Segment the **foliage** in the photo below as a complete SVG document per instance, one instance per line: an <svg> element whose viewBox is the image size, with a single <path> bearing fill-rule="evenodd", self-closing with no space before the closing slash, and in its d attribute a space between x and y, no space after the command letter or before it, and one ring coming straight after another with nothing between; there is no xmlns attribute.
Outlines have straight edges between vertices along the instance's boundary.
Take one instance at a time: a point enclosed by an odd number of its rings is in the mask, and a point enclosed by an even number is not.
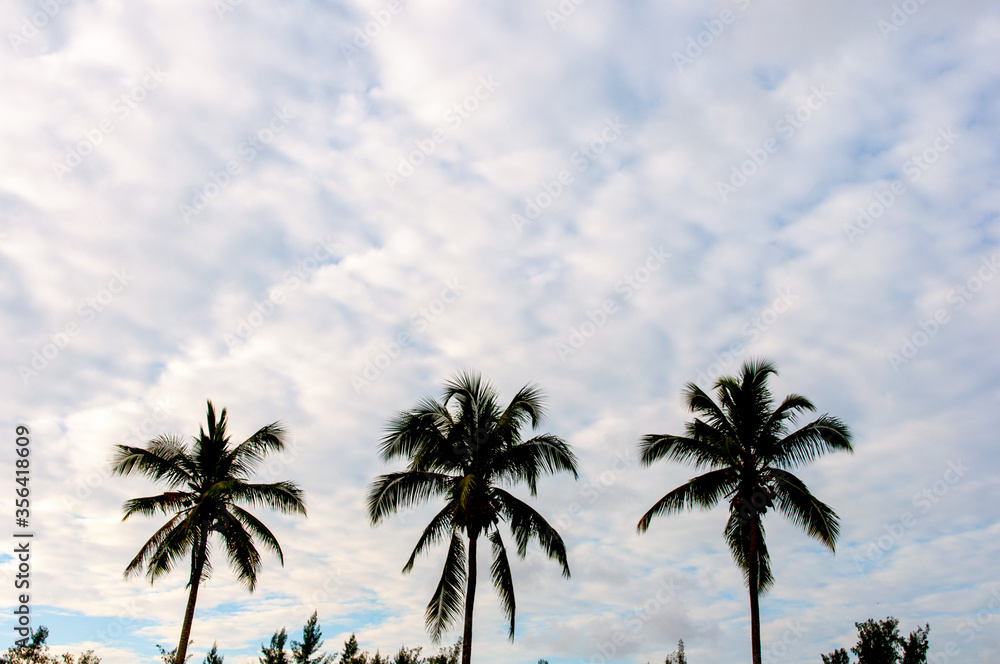
<svg viewBox="0 0 1000 664"><path fill-rule="evenodd" d="M458 664L461 651L461 640L449 648L441 648L439 655L421 658L421 647L407 649L404 645L392 659L382 657L378 651L372 657L365 651L361 651L355 635L351 635L345 643L337 664Z"/></svg>
<svg viewBox="0 0 1000 664"><path fill-rule="evenodd" d="M322 654L317 651L323 646L322 632L318 624L318 614L315 610L303 628L302 637L302 642L292 641L293 664L332 664L335 656Z"/></svg>
<svg viewBox="0 0 1000 664"><path fill-rule="evenodd" d="M859 636L857 644L850 651L857 656L857 664L926 664L927 660L926 656L928 648L929 624L912 632L906 640L900 636L898 629L898 619L890 616L880 621L869 619L862 623L855 623ZM821 655L824 664L851 664L847 652L841 648L828 655Z"/></svg>
<svg viewBox="0 0 1000 664"><path fill-rule="evenodd" d="M509 625L508 637L514 639L515 598L507 548L498 525L506 521L517 546L516 551L523 559L530 541L536 540L548 556L560 564L566 577L570 575L564 543L558 533L535 510L500 487L525 482L532 496L536 495L538 477L566 470L577 477L575 456L563 439L544 433L522 441L521 430L526 425L536 428L544 412L540 389L529 384L521 389L506 408L499 407L497 391L477 373L460 373L446 383L442 400L422 399L415 408L398 414L390 423L380 446L381 460L408 459L408 469L376 477L368 493L368 512L373 525L377 525L390 515L440 496L446 503L423 532L402 572L410 572L418 555L434 543L450 542L441 578L424 614L433 642L438 642L447 628L465 611L463 663L471 658L471 626L475 592L477 541L482 534L490 541L493 557L490 574Z"/></svg>
<svg viewBox="0 0 1000 664"><path fill-rule="evenodd" d="M727 498L730 516L723 533L735 562L743 573L750 594L752 655L754 664L761 663L759 598L774 582L761 518L774 506L788 519L833 552L839 532L839 521L834 511L811 494L805 484L789 471L831 451L852 451L850 431L839 419L825 415L795 430L789 430L801 413L815 411L814 405L804 397L793 393L776 406L766 380L778 371L766 360L749 360L742 365L739 375L719 377L714 386L716 401L691 382L683 392L688 409L696 415L695 420L686 424L684 436L652 434L644 436L639 443L640 462L647 466L664 459L710 470L666 494L645 513L637 524L638 533L646 532L653 518L695 508L710 509Z"/></svg>
<svg viewBox="0 0 1000 664"><path fill-rule="evenodd" d="M49 635L49 631L45 626L40 626L25 639L27 643L11 647L4 653L0 654L0 664L100 664L101 660L90 649L76 657L69 653L64 653L57 656L50 653L46 641Z"/></svg>
<svg viewBox="0 0 1000 664"><path fill-rule="evenodd" d="M827 655L821 655L823 664L849 664L849 657L846 650L842 648L840 648Z"/></svg>
<svg viewBox="0 0 1000 664"><path fill-rule="evenodd" d="M218 654L217 643L213 643L212 649L207 653L203 664L223 664L224 660L224 656Z"/></svg>
<svg viewBox="0 0 1000 664"><path fill-rule="evenodd" d="M160 657L164 664L175 664L176 660L177 649L175 648L168 651L159 644L155 645L160 654ZM191 659L192 655L186 655L185 662L189 661ZM193 642L189 641L188 645L189 645Z"/></svg>
<svg viewBox="0 0 1000 664"><path fill-rule="evenodd" d="M283 627L280 631L276 631L272 636L269 646L261 645L262 655L259 659L260 664L289 664L288 654L285 650L285 645L287 638L286 630Z"/></svg>
<svg viewBox="0 0 1000 664"><path fill-rule="evenodd" d="M685 653L683 640L679 640L677 650L673 653L666 655L665 664L687 664Z"/></svg>
<svg viewBox="0 0 1000 664"><path fill-rule="evenodd" d="M151 583L171 571L178 561L190 555L189 597L178 646L177 660L185 661L199 584L211 575L210 536L217 534L240 582L251 592L255 587L262 560L254 541L275 553L283 565L283 555L277 540L267 527L245 508L262 505L286 513L306 514L303 493L295 483L286 481L264 484L251 483L251 478L267 454L285 449L286 432L277 422L264 426L242 443L231 445L226 430L227 420L225 408L218 417L210 400L207 405L207 431L202 428L190 447L176 436L162 435L149 441L144 447L117 445L112 470L113 475L139 474L166 486L167 491L159 495L132 499L125 502L123 521L133 516L171 515L168 521L143 546L125 570L126 579L144 570Z"/></svg>

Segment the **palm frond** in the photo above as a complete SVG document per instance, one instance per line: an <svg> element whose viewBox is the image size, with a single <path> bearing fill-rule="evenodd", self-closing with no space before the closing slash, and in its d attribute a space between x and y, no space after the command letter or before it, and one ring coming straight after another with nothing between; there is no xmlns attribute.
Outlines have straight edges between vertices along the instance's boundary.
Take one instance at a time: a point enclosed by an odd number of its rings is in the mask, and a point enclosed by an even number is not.
<svg viewBox="0 0 1000 664"><path fill-rule="evenodd" d="M238 519L228 512L224 512L218 516L217 525L212 529L219 534L223 541L225 553L231 565L236 571L237 578L242 586L251 592L255 589L258 575L261 568L261 557L253 543L253 539Z"/></svg>
<svg viewBox="0 0 1000 664"><path fill-rule="evenodd" d="M265 484L251 483L231 479L218 483L209 490L208 495L216 495L210 492L216 489L219 493L219 498L235 504L243 504L253 507L264 506L286 514L307 514L303 490L295 482L283 481Z"/></svg>
<svg viewBox="0 0 1000 664"><path fill-rule="evenodd" d="M260 464L269 453L283 451L287 443L288 431L278 422L274 422L261 428L246 440L238 445L229 452L228 457L231 468L230 473L236 477L247 478L255 472Z"/></svg>
<svg viewBox="0 0 1000 664"><path fill-rule="evenodd" d="M665 459L691 465L696 468L725 465L727 461L724 450L716 442L721 435L710 438L707 433L698 429L698 425L705 427L709 426L696 419L696 425L688 432L696 435L687 437L659 434L651 434L643 436L638 445L641 465L648 466L661 459Z"/></svg>
<svg viewBox="0 0 1000 664"><path fill-rule="evenodd" d="M370 487L366 502L368 514L372 524L376 525L389 515L423 502L435 495L447 495L453 482L451 477L439 473L408 471L385 474L377 477Z"/></svg>
<svg viewBox="0 0 1000 664"><path fill-rule="evenodd" d="M442 539L449 530L454 530L453 523L454 504L449 502L431 521L425 529L422 534L402 571L404 573L408 573L412 570L416 557L426 548L435 544Z"/></svg>
<svg viewBox="0 0 1000 664"><path fill-rule="evenodd" d="M758 537L756 561L758 576L758 596L764 595L773 584L774 580L770 564L769 553L767 549L764 529L760 519L747 519L735 511L731 511L725 530L725 537L734 560L743 574L744 581L749 586L750 568L751 562L749 553L751 532L756 528L758 533Z"/></svg>
<svg viewBox="0 0 1000 664"><path fill-rule="evenodd" d="M786 436L775 444L770 464L781 467L797 467L805 464L828 452L841 451L853 453L852 436L847 426L839 419L825 414Z"/></svg>
<svg viewBox="0 0 1000 664"><path fill-rule="evenodd" d="M501 602L502 611L509 624L509 639L513 641L515 633L515 620L516 606L513 582L506 548L498 530L494 527L488 536L492 546L493 554L493 560L490 570L493 583Z"/></svg>
<svg viewBox="0 0 1000 664"><path fill-rule="evenodd" d="M280 563L283 565L283 552L276 538L270 530L258 519L251 513L237 505L229 505L227 508L232 514L256 540L262 543L264 547L268 549L278 557Z"/></svg>
<svg viewBox="0 0 1000 664"><path fill-rule="evenodd" d="M544 518L531 507L502 489L494 488L493 493L506 520L517 545L518 555L523 558L526 554L527 545L532 539L536 540L548 557L557 561L562 567L563 577L570 578L570 571L564 542L556 530L546 522Z"/></svg>
<svg viewBox="0 0 1000 664"><path fill-rule="evenodd" d="M160 495L130 499L123 504L123 522L134 515L153 516L158 512L164 514L174 513L193 506L197 500L197 496L190 492L166 492Z"/></svg>
<svg viewBox="0 0 1000 664"><path fill-rule="evenodd" d="M575 480L579 478L577 467L577 458L567 443L560 438L551 434L543 434L518 443L500 451L495 460L495 475L498 479L512 484L523 481L527 484L532 497L537 494L537 480L543 474L554 474L561 471L571 472Z"/></svg>
<svg viewBox="0 0 1000 664"><path fill-rule="evenodd" d="M426 623L430 631L433 643L439 643L443 634L456 618L461 615L464 604L464 586L467 577L466 568L466 550L460 533L456 530L452 535L451 542L439 583L425 612Z"/></svg>
<svg viewBox="0 0 1000 664"><path fill-rule="evenodd" d="M652 519L660 514L667 515L696 507L711 509L729 492L734 488L739 477L731 468L721 468L696 477L665 495L646 512L637 524L637 532L642 533L647 530Z"/></svg>
<svg viewBox="0 0 1000 664"><path fill-rule="evenodd" d="M179 486L192 480L191 461L181 440L175 436L163 435L148 441L146 448L121 445L116 445L112 462L111 475L116 476L125 476L138 473L155 482L162 482L171 487Z"/></svg>
<svg viewBox="0 0 1000 664"><path fill-rule="evenodd" d="M839 519L832 509L812 495L804 483L794 475L786 471L778 469L772 469L768 472L771 477L777 506L790 521L833 552L839 533Z"/></svg>

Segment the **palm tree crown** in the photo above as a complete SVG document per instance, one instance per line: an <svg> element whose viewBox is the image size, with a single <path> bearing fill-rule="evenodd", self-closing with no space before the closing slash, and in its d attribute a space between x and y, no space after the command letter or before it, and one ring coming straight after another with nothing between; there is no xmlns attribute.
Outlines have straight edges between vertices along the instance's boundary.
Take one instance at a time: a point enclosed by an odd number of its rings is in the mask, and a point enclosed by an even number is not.
<svg viewBox="0 0 1000 664"><path fill-rule="evenodd" d="M520 432L527 423L536 428L543 414L542 394L537 386L525 385L505 408L499 408L496 390L476 373L461 373L446 383L442 401L423 399L414 409L398 414L389 424L379 450L384 462L404 457L409 462L406 470L376 477L368 494L368 512L374 526L391 514L440 496L446 503L424 530L402 572L411 571L417 554L447 537L450 541L442 576L425 613L427 625L435 643L462 612L464 592L465 628L463 639L463 663L471 658L471 630L477 566L477 539L484 534L490 542L494 559L489 570L509 626L509 638L514 638L515 600L507 549L498 526L502 520L507 523L522 559L531 540L536 540L546 554L561 565L565 578L570 575L565 546L559 534L536 511L501 487L525 482L534 497L539 476L567 470L577 477L576 458L565 441L547 432L522 441Z"/></svg>
<svg viewBox="0 0 1000 664"><path fill-rule="evenodd" d="M267 453L283 451L287 433L277 422L263 427L242 443L231 445L226 430L227 421L225 408L216 419L215 408L208 401L207 432L203 427L189 448L178 436L162 435L148 442L145 447L116 446L112 470L113 475L140 474L166 487L167 491L158 495L131 499L125 502L123 521L135 515L152 516L160 513L171 517L142 547L124 571L126 579L144 570L151 583L172 570L176 563L190 555L189 597L176 661L184 662L198 588L211 574L210 534L217 533L241 584L253 592L261 566L261 557L255 545L255 540L277 555L283 565L283 552L271 531L245 508L264 506L286 513L306 514L303 492L295 483L287 481L265 484L251 483L252 476Z"/></svg>
<svg viewBox="0 0 1000 664"><path fill-rule="evenodd" d="M699 507L707 510L728 498L729 518L724 531L727 544L749 587L751 602L752 651L755 664L760 662L759 614L758 597L774 583L761 519L770 507L776 507L790 521L834 552L840 522L832 509L812 495L804 483L789 471L831 451L852 452L851 435L843 421L825 414L795 430L790 430L801 413L815 411L814 405L802 395L788 395L776 408L766 380L777 371L770 362L752 359L743 365L739 376L720 377L714 386L718 404L693 383L688 383L683 393L686 405L697 417L685 425L685 435L644 435L639 444L640 462L647 466L663 458L709 470L663 496L641 517L636 530L646 532L653 517Z"/></svg>

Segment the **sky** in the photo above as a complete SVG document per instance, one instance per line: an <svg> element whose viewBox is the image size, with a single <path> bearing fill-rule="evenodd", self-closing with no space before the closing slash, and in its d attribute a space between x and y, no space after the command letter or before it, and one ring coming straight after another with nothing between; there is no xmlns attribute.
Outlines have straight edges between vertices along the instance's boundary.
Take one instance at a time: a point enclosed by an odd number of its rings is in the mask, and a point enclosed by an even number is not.
<svg viewBox="0 0 1000 664"><path fill-rule="evenodd" d="M215 641L228 662L250 662L275 630L286 626L294 639L313 610L334 653L353 631L369 650L431 645L422 614L444 564L443 546L419 558L411 575L400 572L435 503L370 526L363 500L372 478L403 466L380 462L376 447L391 416L433 396L460 369L481 371L507 400L528 382L544 389L548 414L538 430L564 437L579 457L580 477L546 476L530 502L562 533L572 578L533 546L513 564L518 627L512 643L486 574L476 604L474 656L481 663L661 662L682 638L691 664L749 661L749 601L723 539L725 506L659 518L640 536L635 522L656 500L697 472L674 462L640 466L635 445L645 433L681 433L689 418L680 394L690 380L706 389L751 357L775 362L774 395L801 394L851 427L856 452L826 456L795 471L842 519L835 555L774 512L764 520L777 582L761 602L764 659L772 664L818 663L821 654L856 643L855 622L895 616L904 635L929 623L931 662L993 664L1000 649L998 429L1000 286L1000 7L986 0L627 2L582 1L321 0L11 0L0 5L0 418L8 485L3 503L11 525L0 567L4 645L14 640L17 533L31 532L30 611L56 651L94 649L106 664L157 662L156 644L176 646L186 598L184 566L156 582L123 576L124 568L163 519L121 519L123 501L163 490L141 478L109 476L111 449L168 433L191 437L204 422L207 400L228 409L234 440L278 420L291 432L291 446L260 470L261 481L294 480L305 490L308 518L258 511L284 548L284 565L268 553L254 593L242 589L221 555L199 594L191 651L198 662ZM30 524L14 523L17 426L30 431Z"/></svg>

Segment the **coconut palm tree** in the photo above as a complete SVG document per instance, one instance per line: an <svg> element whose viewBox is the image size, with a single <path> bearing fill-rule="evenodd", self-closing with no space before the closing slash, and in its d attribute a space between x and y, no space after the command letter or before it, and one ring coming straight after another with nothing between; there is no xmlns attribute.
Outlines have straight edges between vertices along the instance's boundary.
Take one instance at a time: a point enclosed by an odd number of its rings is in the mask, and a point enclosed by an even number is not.
<svg viewBox="0 0 1000 664"><path fill-rule="evenodd" d="M565 546L559 534L539 513L503 488L523 482L535 497L539 476L567 470L577 478L576 458L566 442L547 432L522 441L521 430L528 423L535 430L543 414L543 397L538 387L526 384L504 409L500 409L496 390L478 374L463 372L446 382L442 401L422 399L415 408L398 414L389 424L380 446L380 457L387 462L401 457L409 460L406 470L378 476L370 487L367 504L373 526L394 513L441 496L446 503L424 530L402 572L411 572L416 556L432 545L447 538L450 542L441 578L426 609L426 623L434 642L439 642L444 630L458 618L464 606L463 664L471 662L473 613L478 569L478 541L481 535L489 540L492 550L491 577L509 625L509 639L514 640L515 597L507 550L498 523L506 522L522 559L531 540L536 540L544 552L562 566L563 576L570 577Z"/></svg>
<svg viewBox="0 0 1000 664"><path fill-rule="evenodd" d="M160 495L132 499L125 502L123 521L135 515L152 516L158 513L171 517L143 546L124 571L126 579L144 570L151 583L171 570L178 561L190 555L189 594L175 661L184 664L200 584L211 575L211 534L217 534L241 584L253 592L261 565L261 557L255 546L255 540L277 555L283 565L283 555L277 540L268 528L245 508L264 506L286 513L306 514L303 492L294 482L286 481L265 484L251 483L251 476L268 453L283 451L287 433L277 422L264 426L242 443L231 445L226 430L226 409L222 410L218 418L209 400L206 427L189 447L177 436L162 435L149 441L144 447L116 446L112 475L141 474L169 489Z"/></svg>
<svg viewBox="0 0 1000 664"><path fill-rule="evenodd" d="M759 597L774 583L761 519L770 507L776 507L791 522L834 552L840 522L833 510L810 493L804 482L789 471L831 451L853 452L850 432L843 422L826 414L791 432L800 413L816 411L812 403L801 395L788 395L776 408L766 380L777 371L769 361L751 359L742 366L739 376L722 376L714 385L718 404L693 383L688 383L683 393L686 405L697 417L685 425L686 435L644 435L639 444L640 462L647 466L663 458L709 470L663 496L638 521L637 532L646 532L653 517L698 507L709 510L723 499L729 499L729 517L724 533L733 558L743 572L750 594L752 655L754 664L761 663Z"/></svg>

